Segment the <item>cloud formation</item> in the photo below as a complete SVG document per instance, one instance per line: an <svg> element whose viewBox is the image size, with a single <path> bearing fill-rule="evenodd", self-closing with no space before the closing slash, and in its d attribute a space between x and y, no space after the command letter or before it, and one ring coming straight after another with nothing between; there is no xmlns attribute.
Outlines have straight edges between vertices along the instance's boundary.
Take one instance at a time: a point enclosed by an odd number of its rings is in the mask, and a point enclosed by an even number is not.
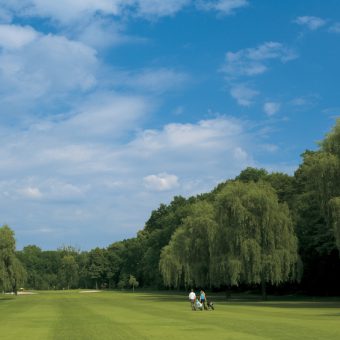
<svg viewBox="0 0 340 340"><path fill-rule="evenodd" d="M225 63L222 68L222 70L226 75L229 78L249 77L259 75L267 71L268 69L268 63L273 60L277 60L284 63L297 58L296 52L292 49L287 47L283 44L278 42L266 42L254 48L243 49L236 52L226 52Z"/></svg>
<svg viewBox="0 0 340 340"><path fill-rule="evenodd" d="M259 91L247 85L247 80L260 75L268 71L273 61L277 61L284 63L293 60L297 58L297 53L292 49L279 42L274 42L266 42L254 48L250 48L242 49L236 52L227 52L225 56L225 62L221 69L225 76L227 82L230 88L230 95L236 100L239 105L248 107L252 105L255 97L259 95Z"/></svg>
<svg viewBox="0 0 340 340"><path fill-rule="evenodd" d="M179 186L178 177L175 175L173 175L165 173L160 173L162 174L155 175L151 175L144 177L144 183L146 188L150 190L163 191L165 191L173 189Z"/></svg>
<svg viewBox="0 0 340 340"><path fill-rule="evenodd" d="M319 17L311 16L299 16L301 17L297 17L294 21L296 24L307 27L310 30L314 31L326 25L327 22L328 21Z"/></svg>
<svg viewBox="0 0 340 340"><path fill-rule="evenodd" d="M249 5L249 2L246 0L198 0L197 3L197 7L202 10L209 11L213 10L223 14L228 15L233 14L235 10Z"/></svg>
<svg viewBox="0 0 340 340"><path fill-rule="evenodd" d="M253 99L260 94L259 93L259 92L251 88L244 84L237 84L239 85L232 86L230 90L230 92L231 96L235 99L239 105L248 107L249 106L253 103Z"/></svg>
<svg viewBox="0 0 340 340"><path fill-rule="evenodd" d="M264 112L269 116L271 116L275 114L280 110L281 104L276 102L265 102L263 108Z"/></svg>

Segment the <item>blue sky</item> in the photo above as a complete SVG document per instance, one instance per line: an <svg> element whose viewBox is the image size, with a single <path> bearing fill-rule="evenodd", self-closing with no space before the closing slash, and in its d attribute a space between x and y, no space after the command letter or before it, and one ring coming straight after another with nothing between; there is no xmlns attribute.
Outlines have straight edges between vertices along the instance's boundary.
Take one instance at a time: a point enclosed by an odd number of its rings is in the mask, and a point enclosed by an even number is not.
<svg viewBox="0 0 340 340"><path fill-rule="evenodd" d="M167 203L176 195L188 196L209 191L222 181L234 177L247 166L262 167L270 171L280 171L293 174L300 161L300 155L305 149L316 149L316 142L324 137L340 114L339 91L340 67L340 6L338 0L263 1L255 0L117 0L0 0L0 171L0 223L7 223L14 229L19 248L33 243L45 249L55 249L63 245L71 245L84 249L106 246L115 241L135 236L155 208L161 203Z"/></svg>

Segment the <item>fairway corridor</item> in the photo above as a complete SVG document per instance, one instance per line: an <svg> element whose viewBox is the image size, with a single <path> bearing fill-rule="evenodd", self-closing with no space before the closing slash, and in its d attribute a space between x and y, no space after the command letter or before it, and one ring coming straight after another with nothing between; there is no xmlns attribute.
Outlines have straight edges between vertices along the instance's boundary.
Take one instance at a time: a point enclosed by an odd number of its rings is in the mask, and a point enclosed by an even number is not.
<svg viewBox="0 0 340 340"><path fill-rule="evenodd" d="M317 339L340 340L340 301L276 301L272 302L222 301L217 300L215 311L191 311L187 296L159 293L102 292L98 294L79 294L79 292L42 292L38 294L13 297L0 295L0 339L39 339L43 340L54 339L89 339L200 339L204 338L233 340L250 339Z"/></svg>

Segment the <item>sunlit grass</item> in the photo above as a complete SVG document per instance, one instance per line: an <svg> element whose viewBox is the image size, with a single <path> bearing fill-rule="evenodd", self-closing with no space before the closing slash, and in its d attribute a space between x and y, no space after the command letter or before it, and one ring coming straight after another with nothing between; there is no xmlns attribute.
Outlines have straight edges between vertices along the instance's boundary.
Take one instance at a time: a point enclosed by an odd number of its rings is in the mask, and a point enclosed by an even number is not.
<svg viewBox="0 0 340 340"><path fill-rule="evenodd" d="M14 297L0 294L0 339L148 339L294 339L340 339L340 302L329 300L308 300L304 299L267 301L236 300L226 301L221 297L215 299L216 311L191 311L186 294L111 292L89 293L69 292L43 292L38 294Z"/></svg>

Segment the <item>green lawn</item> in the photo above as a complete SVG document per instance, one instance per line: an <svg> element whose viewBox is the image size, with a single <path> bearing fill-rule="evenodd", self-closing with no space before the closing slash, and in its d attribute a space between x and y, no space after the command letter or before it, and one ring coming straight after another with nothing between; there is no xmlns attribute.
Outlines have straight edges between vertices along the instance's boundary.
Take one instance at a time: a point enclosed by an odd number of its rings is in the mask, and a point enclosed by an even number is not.
<svg viewBox="0 0 340 340"><path fill-rule="evenodd" d="M238 300L226 301L215 299L216 311L191 311L186 295L178 295L162 293L141 293L107 292L95 293L63 292L43 293L14 297L0 294L0 339L92 339L212 339L315 339L340 340L340 300L291 300L268 302Z"/></svg>

